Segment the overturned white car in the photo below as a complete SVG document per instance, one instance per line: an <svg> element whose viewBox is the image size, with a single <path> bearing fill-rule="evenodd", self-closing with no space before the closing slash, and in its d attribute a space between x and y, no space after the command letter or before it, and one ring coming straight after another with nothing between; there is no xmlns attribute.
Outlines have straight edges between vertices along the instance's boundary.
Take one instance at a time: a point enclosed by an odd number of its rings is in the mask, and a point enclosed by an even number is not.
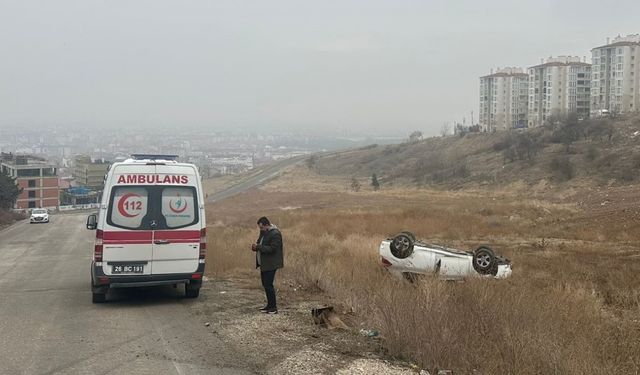
<svg viewBox="0 0 640 375"><path fill-rule="evenodd" d="M511 262L504 257L496 256L493 250L487 246L480 246L474 252L469 252L426 243L420 240L416 240L415 236L410 232L401 232L400 234L382 241L379 249L382 265L393 275L413 280L416 274L425 274L434 273L447 280L463 279L467 277L480 276L500 278L508 278L512 272Z"/></svg>

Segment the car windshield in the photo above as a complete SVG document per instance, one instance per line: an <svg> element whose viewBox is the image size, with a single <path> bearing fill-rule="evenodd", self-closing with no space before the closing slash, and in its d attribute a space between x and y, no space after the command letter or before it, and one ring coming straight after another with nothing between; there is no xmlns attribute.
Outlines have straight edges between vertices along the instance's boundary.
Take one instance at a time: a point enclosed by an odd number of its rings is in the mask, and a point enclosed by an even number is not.
<svg viewBox="0 0 640 375"><path fill-rule="evenodd" d="M182 228L198 222L197 200L194 187L176 186L158 187L132 186L122 186L114 188L111 199L110 209L108 215L108 224L121 228L139 230L150 230L151 221L155 223L155 229L171 229Z"/></svg>
<svg viewBox="0 0 640 375"><path fill-rule="evenodd" d="M47 210L45 209L37 209L32 211L32 214L43 214L47 213Z"/></svg>

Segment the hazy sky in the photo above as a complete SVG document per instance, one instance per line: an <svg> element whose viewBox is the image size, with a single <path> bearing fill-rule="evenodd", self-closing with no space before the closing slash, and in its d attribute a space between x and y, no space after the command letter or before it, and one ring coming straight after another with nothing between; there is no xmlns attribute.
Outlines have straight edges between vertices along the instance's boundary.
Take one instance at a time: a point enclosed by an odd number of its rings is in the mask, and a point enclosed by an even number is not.
<svg viewBox="0 0 640 375"><path fill-rule="evenodd" d="M479 77L497 66L532 66L544 57L569 54L590 57L590 49L619 34L640 33L640 0L576 0L502 1L493 0L435 1L367 0L313 1L118 0L105 1L82 0L0 1L0 129L12 126L82 125L98 127L165 126L205 126L214 129L238 128L337 132L341 129L379 134L407 134L413 129L436 135L444 123L477 116Z"/></svg>

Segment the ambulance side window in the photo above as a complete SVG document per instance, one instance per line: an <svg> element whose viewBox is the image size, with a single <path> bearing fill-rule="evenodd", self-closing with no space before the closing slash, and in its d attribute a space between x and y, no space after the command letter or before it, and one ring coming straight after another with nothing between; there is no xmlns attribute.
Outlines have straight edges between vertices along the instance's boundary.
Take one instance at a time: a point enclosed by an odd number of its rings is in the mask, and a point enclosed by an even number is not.
<svg viewBox="0 0 640 375"><path fill-rule="evenodd" d="M187 226L197 222L198 218L197 201L195 197L195 189L191 187L167 187L162 190L162 195L161 212L165 219L167 228L175 228Z"/></svg>
<svg viewBox="0 0 640 375"><path fill-rule="evenodd" d="M147 189L143 187L123 186L114 188L114 192L112 195L112 200L110 206L109 223L119 227L131 229L136 229L140 228L143 218L146 216L148 208L148 193Z"/></svg>

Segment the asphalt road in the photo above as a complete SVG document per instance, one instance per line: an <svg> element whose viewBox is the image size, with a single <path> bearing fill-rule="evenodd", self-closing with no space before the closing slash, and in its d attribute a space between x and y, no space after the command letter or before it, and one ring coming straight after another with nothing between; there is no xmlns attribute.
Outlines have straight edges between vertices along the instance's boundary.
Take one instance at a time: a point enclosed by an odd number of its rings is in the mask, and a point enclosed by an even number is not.
<svg viewBox="0 0 640 375"><path fill-rule="evenodd" d="M90 287L90 261L92 254L94 232L84 229L86 213L55 215L51 217L51 223L30 225L26 220L0 232L0 374L246 374L251 372L239 354L203 328L203 322L198 318L196 305L204 301L183 298L183 288L162 287L142 289L125 289L112 294L109 303L92 305Z"/></svg>
<svg viewBox="0 0 640 375"><path fill-rule="evenodd" d="M271 164L270 164L257 172L249 176L238 183L226 189L211 195L207 197L206 201L208 203L222 200L245 191L249 189L260 185L279 175L287 167L303 162L309 156L302 156L293 158L287 159Z"/></svg>

